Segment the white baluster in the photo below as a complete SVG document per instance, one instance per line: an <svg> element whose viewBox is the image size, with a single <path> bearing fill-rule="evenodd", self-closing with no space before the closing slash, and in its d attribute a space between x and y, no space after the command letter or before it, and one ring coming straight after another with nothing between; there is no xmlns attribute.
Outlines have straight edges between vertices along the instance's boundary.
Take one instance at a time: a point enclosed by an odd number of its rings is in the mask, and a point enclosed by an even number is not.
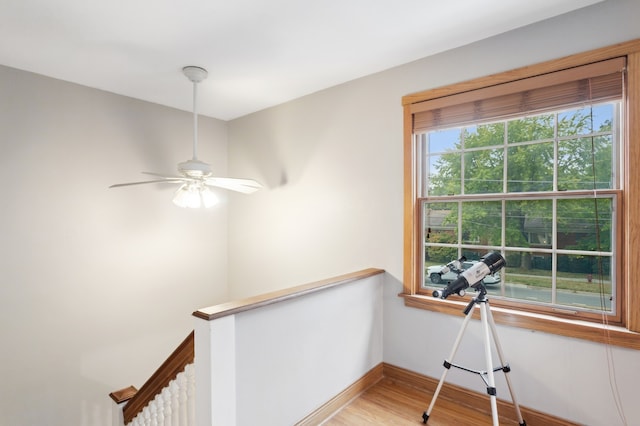
<svg viewBox="0 0 640 426"><path fill-rule="evenodd" d="M164 426L164 420L165 416L164 407L165 409L164 404L162 396L162 392L161 392L156 395L154 399L154 403L156 408L156 422L157 426Z"/></svg>
<svg viewBox="0 0 640 426"><path fill-rule="evenodd" d="M196 398L195 393L195 371L194 364L189 364L185 367L185 371L187 378L187 387L188 419L188 425L195 425L195 402Z"/></svg>
<svg viewBox="0 0 640 426"><path fill-rule="evenodd" d="M164 414L162 426L171 426L172 414L171 397L170 384L163 389L160 395L162 403L163 409L163 416Z"/></svg>
<svg viewBox="0 0 640 426"><path fill-rule="evenodd" d="M172 409L171 426L180 426L179 400L179 388L177 380L171 381L169 386L171 393L171 405Z"/></svg>
<svg viewBox="0 0 640 426"><path fill-rule="evenodd" d="M179 398L180 426L189 426L188 422L187 389L187 380L186 375L183 371L177 375L176 379L178 383L179 393Z"/></svg>
<svg viewBox="0 0 640 426"><path fill-rule="evenodd" d="M149 426L151 422L151 414L149 409L147 408L149 407L145 407L142 411L141 413L142 415L142 425L147 426Z"/></svg>
<svg viewBox="0 0 640 426"><path fill-rule="evenodd" d="M148 406L144 408L149 412L149 425L152 426L158 426L158 408L155 399L148 404Z"/></svg>
<svg viewBox="0 0 640 426"><path fill-rule="evenodd" d="M138 413L130 423L129 425L132 426L142 426L142 412Z"/></svg>

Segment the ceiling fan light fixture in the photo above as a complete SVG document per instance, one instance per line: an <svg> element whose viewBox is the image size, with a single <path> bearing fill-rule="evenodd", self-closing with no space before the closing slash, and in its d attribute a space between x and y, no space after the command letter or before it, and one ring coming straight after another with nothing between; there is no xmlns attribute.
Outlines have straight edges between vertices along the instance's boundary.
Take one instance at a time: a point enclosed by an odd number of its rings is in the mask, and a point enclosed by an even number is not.
<svg viewBox="0 0 640 426"><path fill-rule="evenodd" d="M218 204L219 200L217 196L207 187L203 186L200 191L201 206L205 208L210 208Z"/></svg>
<svg viewBox="0 0 640 426"><path fill-rule="evenodd" d="M184 208L210 208L218 204L219 199L207 186L194 182L182 184L173 197L173 203L178 206Z"/></svg>

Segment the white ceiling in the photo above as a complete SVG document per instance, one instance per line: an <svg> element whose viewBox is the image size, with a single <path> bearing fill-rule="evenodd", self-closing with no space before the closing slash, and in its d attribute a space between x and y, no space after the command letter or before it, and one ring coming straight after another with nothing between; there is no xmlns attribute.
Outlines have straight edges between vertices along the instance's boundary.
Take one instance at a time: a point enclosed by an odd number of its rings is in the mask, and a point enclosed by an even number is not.
<svg viewBox="0 0 640 426"><path fill-rule="evenodd" d="M191 84L181 72L182 66L195 65L208 69L209 77L199 86L198 109L203 115L228 120L329 87L596 3L601 0L234 0L0 0L0 64L188 111L192 108Z"/></svg>

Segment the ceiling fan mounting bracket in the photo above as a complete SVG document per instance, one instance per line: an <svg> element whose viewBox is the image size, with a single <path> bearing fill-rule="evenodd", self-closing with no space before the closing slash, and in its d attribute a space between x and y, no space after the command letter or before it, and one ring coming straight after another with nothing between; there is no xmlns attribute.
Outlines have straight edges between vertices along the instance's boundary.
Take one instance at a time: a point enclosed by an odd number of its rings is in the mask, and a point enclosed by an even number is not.
<svg viewBox="0 0 640 426"><path fill-rule="evenodd" d="M184 75L191 81L195 83L198 83L202 81L207 78L208 74L207 70L201 67L195 66L185 66L182 70Z"/></svg>

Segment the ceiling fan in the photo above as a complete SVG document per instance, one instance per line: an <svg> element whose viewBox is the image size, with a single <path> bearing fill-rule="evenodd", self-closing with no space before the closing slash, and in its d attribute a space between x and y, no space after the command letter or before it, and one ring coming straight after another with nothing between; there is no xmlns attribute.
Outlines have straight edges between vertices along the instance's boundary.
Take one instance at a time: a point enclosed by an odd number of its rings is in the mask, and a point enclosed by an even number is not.
<svg viewBox="0 0 640 426"><path fill-rule="evenodd" d="M252 193L262 188L261 184L251 179L226 178L212 176L211 165L197 159L198 120L197 107L197 85L207 77L208 73L204 68L193 66L187 66L182 69L184 75L193 83L193 155L192 159L179 163L177 170L179 175L169 176L152 172L141 172L159 178L151 180L110 185L110 188L153 183L164 183L181 184L175 194L173 201L177 206L194 208L205 207L211 207L216 204L218 200L214 193L210 191L209 187L218 187L247 194Z"/></svg>

